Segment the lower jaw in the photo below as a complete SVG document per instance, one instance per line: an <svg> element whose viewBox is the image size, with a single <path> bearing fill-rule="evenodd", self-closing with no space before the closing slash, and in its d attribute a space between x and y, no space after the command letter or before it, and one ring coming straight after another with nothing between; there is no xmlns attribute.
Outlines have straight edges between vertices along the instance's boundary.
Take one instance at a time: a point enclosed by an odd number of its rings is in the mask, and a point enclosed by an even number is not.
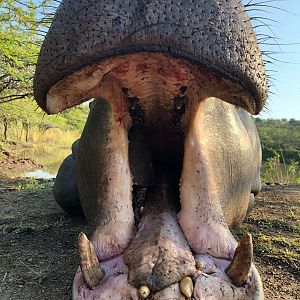
<svg viewBox="0 0 300 300"><path fill-rule="evenodd" d="M198 271L192 278L194 287L193 290L192 299L199 300L263 300L263 287L258 273L254 265L252 266L248 280L243 287L236 287L226 275L224 272L224 266L229 264L228 260L217 259L207 255L195 256L196 261L207 262L207 267L202 271ZM102 281L100 285L93 289L89 288L84 281L80 267L77 271L74 278L72 291L73 293L73 300L105 300L109 299L120 300L140 300L138 289L128 283L128 270L121 257L118 257L102 263L103 269L110 270ZM185 300L190 298L184 296L180 289L180 283L176 283L156 293L151 293L147 299L152 300L156 299L163 300Z"/></svg>
<svg viewBox="0 0 300 300"><path fill-rule="evenodd" d="M226 274L226 270L230 264L234 255L235 246L230 249L223 246L237 244L229 232L222 236L208 231L212 228L201 228L202 235L209 237L207 242L219 246L210 251L206 246L196 253L190 249L177 222L176 213L176 197L170 188L163 186L154 187L154 193L150 193L150 202L146 206L141 220L137 227L135 236L123 253L112 258L101 261L101 269L106 273L99 285L92 289L85 283L80 267L75 276L73 287L73 300L104 300L108 299L123 300L141 300L138 291L141 286L150 287L150 294L146 299L153 300L177 300L191 299L181 291L181 278L191 277L193 284L192 299L198 300L207 299L217 300L225 299L229 300L242 299L263 299L263 292L259 274L252 263L246 281L240 286L236 286ZM93 237L95 245L99 244L95 233ZM176 239L181 233L183 238ZM95 248L98 257L99 248ZM161 263L168 266L161 268ZM176 276L172 272L177 274L177 279L173 280ZM179 267L178 264L185 265Z"/></svg>
<svg viewBox="0 0 300 300"><path fill-rule="evenodd" d="M126 249L124 254L118 255L110 259L101 262L101 268L104 272L105 276L99 284L95 288L91 289L84 281L82 272L79 267L73 283L73 300L105 300L109 299L120 300L139 300L145 298L140 298L138 290L142 286L150 287L150 294L146 299L153 300L183 300L190 299L190 296L186 296L185 292L182 292L181 285L182 278L188 278L184 275L188 275L192 280L192 299L199 300L207 299L216 300L226 299L227 300L253 300L251 299L259 300L263 299L263 290L259 275L254 265L252 264L245 282L240 286L236 286L226 274L226 270L230 264L231 260L226 258L216 257L207 253L193 255L189 249L194 265L193 271L189 268L189 274L182 275L178 281L171 281L163 287L157 288L150 285L148 280L142 281L134 281L132 273L133 267L128 261L134 256L140 257L141 269L145 268L145 261L143 261L143 251L147 252L149 257L151 251L155 252L159 250L152 247L145 249L135 248L136 244L134 241L128 246L133 245L133 249L131 249L130 258L128 258L128 249ZM167 282L172 276L172 269L177 267L166 260L165 264L170 263L170 268L161 276L166 278L155 279ZM156 257L157 261L150 261L146 264L153 264L151 271L157 275L161 258ZM188 268L188 259L187 255L184 262L178 258L178 263L184 263L186 268ZM156 241L153 242L160 248L162 246ZM139 239L139 231L134 239ZM150 276L141 276L146 280ZM148 247L147 242L143 246ZM141 234L145 233L142 228ZM143 227L143 220L140 226ZM137 270L140 266L135 266ZM144 274L134 274L138 276ZM162 225L167 227L167 224ZM177 247L182 247L178 244Z"/></svg>

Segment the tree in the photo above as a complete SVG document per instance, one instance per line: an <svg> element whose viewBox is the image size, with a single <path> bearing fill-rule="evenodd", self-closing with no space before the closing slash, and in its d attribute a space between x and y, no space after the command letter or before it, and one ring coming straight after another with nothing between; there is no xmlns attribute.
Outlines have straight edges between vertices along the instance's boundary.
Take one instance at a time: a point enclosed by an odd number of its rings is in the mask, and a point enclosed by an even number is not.
<svg viewBox="0 0 300 300"><path fill-rule="evenodd" d="M53 12L57 5L57 1L49 0L17 0L0 0L0 103L32 96L32 84L35 66L43 37L47 31L47 28L51 21Z"/></svg>

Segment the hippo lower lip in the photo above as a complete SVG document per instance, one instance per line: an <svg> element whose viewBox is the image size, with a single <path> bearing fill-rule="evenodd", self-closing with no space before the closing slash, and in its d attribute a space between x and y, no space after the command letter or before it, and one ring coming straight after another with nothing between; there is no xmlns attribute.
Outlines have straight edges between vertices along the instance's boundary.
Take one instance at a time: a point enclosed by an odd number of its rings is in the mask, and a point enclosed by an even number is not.
<svg viewBox="0 0 300 300"><path fill-rule="evenodd" d="M174 186L164 184L151 188L148 198L152 202L148 202L136 235L122 256L101 262L103 263L97 268L106 272L106 276L103 280L95 274L94 279L99 281L91 289L90 282L85 280L86 268L79 269L75 277L73 287L73 299L166 299L188 299L192 296L196 299L262 299L260 278L255 268L252 264L252 243L250 235L246 235L240 242L235 252L233 259L212 256L208 253L193 256L191 251L177 223L176 214L176 207L174 207ZM90 265L90 270L87 274L93 273L94 267ZM97 260L96 256L92 253L91 258Z"/></svg>

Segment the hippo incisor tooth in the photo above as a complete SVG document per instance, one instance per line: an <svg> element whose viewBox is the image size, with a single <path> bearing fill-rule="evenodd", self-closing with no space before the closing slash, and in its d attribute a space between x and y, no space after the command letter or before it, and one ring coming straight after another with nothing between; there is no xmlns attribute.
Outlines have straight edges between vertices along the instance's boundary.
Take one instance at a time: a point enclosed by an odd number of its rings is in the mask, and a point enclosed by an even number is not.
<svg viewBox="0 0 300 300"><path fill-rule="evenodd" d="M205 268L205 267L204 263L200 261L196 261L196 262L195 266L197 270L203 271Z"/></svg>
<svg viewBox="0 0 300 300"><path fill-rule="evenodd" d="M180 290L183 295L188 298L191 298L193 293L193 283L191 278L189 277L185 277L180 281L179 288L180 286Z"/></svg>
<svg viewBox="0 0 300 300"><path fill-rule="evenodd" d="M100 283L103 278L105 274L104 273L101 269L100 264L96 255L93 244L90 242L84 233L80 232L78 236L78 250L80 261L80 267L85 281L89 288L95 288Z"/></svg>
<svg viewBox="0 0 300 300"><path fill-rule="evenodd" d="M148 286L144 285L143 285L139 287L138 291L139 297L143 300L147 298L150 294L150 290Z"/></svg>
<svg viewBox="0 0 300 300"><path fill-rule="evenodd" d="M233 282L236 286L242 286L245 282L249 273L251 267L253 256L253 249L252 238L251 234L247 233L239 242L234 254L233 260L232 261L226 269L225 271L228 276Z"/></svg>

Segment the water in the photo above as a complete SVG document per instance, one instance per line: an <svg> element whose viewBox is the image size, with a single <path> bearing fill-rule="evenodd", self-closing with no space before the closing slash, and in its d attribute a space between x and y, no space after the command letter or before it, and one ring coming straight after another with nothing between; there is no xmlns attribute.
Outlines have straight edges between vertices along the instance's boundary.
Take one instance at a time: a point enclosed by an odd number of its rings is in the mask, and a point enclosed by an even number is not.
<svg viewBox="0 0 300 300"><path fill-rule="evenodd" d="M40 179L48 179L55 178L60 165L65 158L71 153L70 147L65 148L61 147L58 147L54 145L38 145L31 148L22 149L19 153L20 157L28 158L34 160L38 164L43 166L43 168L38 167L38 168L25 173L19 174L20 176L30 178L30 177Z"/></svg>
<svg viewBox="0 0 300 300"><path fill-rule="evenodd" d="M27 178L45 179L51 179L55 178L57 173L53 174L52 174L47 171L41 170L43 169L38 169L38 170L25 173L24 174L23 176Z"/></svg>

